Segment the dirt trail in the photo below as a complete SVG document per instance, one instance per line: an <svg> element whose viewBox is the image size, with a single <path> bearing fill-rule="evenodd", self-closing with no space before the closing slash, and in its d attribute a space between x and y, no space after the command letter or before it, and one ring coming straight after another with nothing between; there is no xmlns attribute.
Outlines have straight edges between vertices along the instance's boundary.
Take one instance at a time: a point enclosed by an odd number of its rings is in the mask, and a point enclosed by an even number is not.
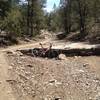
<svg viewBox="0 0 100 100"><path fill-rule="evenodd" d="M49 39L48 40L40 41L39 42L35 43L31 43L19 45L11 46L7 48L4 49L3 47L0 51L5 52L3 51L15 50L24 49L33 48L35 45L35 47L40 45L38 44L41 42L43 44L48 43L52 40Z"/></svg>
<svg viewBox="0 0 100 100"><path fill-rule="evenodd" d="M13 94L12 91L12 90L8 82L7 81L9 76L8 75L8 71L10 66L9 65L7 62L6 55L5 57L5 52L10 50L11 51L12 51L25 48L32 48L34 46L39 45L40 42L35 43L21 45L12 46L10 47L1 49L0 52L0 100L16 100L16 99ZM48 42L51 40L47 39L49 40L46 40L42 42L43 44Z"/></svg>
<svg viewBox="0 0 100 100"><path fill-rule="evenodd" d="M38 46L39 46L39 44L40 42L36 42L38 43L33 43L21 45L12 46L4 49L0 49L0 100L17 100L15 96L14 98L14 95L10 86L9 83L8 84L6 80L8 80L8 76L9 64L7 62L6 55L5 57L5 52L11 50L9 51L14 51L19 49L32 48ZM51 42L51 40L50 39L46 39L48 40L40 41L44 44L47 43L47 44ZM57 45L55 42L54 42L56 46L58 45L59 46L60 41ZM67 43L63 43L65 47L65 45Z"/></svg>
<svg viewBox="0 0 100 100"><path fill-rule="evenodd" d="M9 85L6 81L8 79L8 75L7 72L8 74L9 65L8 65L3 52L0 52L0 100L16 100L12 93L12 91Z"/></svg>

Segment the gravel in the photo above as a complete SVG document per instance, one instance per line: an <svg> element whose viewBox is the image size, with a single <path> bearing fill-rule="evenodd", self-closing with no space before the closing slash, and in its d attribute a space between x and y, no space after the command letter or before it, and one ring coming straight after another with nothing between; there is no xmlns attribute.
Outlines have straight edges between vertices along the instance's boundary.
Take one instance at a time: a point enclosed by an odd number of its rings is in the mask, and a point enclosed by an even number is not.
<svg viewBox="0 0 100 100"><path fill-rule="evenodd" d="M10 60L9 79L11 81L8 81L11 85L14 92L18 97L18 100L100 100L100 77L97 77L97 76L94 71L93 71L90 69L91 65L84 60L86 58L84 57L67 57L67 60L61 60L37 58L32 57L24 55L9 54L8 57L9 62Z"/></svg>

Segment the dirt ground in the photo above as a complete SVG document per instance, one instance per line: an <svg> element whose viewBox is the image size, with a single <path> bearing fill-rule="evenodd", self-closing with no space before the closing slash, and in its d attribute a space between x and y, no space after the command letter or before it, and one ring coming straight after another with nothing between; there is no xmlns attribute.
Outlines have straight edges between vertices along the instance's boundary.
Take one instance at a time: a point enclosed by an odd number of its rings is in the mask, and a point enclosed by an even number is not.
<svg viewBox="0 0 100 100"><path fill-rule="evenodd" d="M35 42L37 43L32 43L21 45L12 46L7 48L1 48L0 51L0 100L100 100L100 57L98 56L94 56L82 57L78 56L68 57L62 60L43 58L35 58L30 56L24 55L18 51L15 51L21 49L26 49L35 47L39 47L39 42ZM71 43L64 43L64 41L50 41L52 40L50 39L46 39L48 40L40 41L44 44L45 48L51 42L53 43L53 48L57 48L61 47L62 48L69 44ZM77 47L78 44L71 45L72 47ZM86 47L88 46L87 44Z"/></svg>
<svg viewBox="0 0 100 100"><path fill-rule="evenodd" d="M17 98L16 100L100 100L100 67L100 57L93 56L89 57L67 57L66 60L47 59L48 58L42 59L44 58L36 58L24 55L21 55L11 54L7 56L11 67L9 71L10 78L8 81L10 84L14 92L14 96L15 94Z"/></svg>
<svg viewBox="0 0 100 100"><path fill-rule="evenodd" d="M19 49L29 48L33 48L33 46L35 46L39 44L39 42L35 42L37 43L31 43L19 45L12 46L5 48L0 48L0 100L16 100L16 96L13 95L13 93L12 88L7 80L9 79L9 76L10 78L8 71L9 73L9 67L10 69L9 62L7 59L8 59L6 56L6 52L10 52L8 51L13 52ZM40 42L45 43L46 41L46 44L49 40L50 39L42 41Z"/></svg>

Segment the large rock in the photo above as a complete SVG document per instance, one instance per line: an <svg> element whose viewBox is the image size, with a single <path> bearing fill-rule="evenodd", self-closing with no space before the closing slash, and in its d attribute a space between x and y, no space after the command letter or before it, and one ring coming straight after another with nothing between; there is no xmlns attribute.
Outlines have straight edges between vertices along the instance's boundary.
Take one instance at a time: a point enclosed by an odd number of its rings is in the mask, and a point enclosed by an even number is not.
<svg viewBox="0 0 100 100"><path fill-rule="evenodd" d="M63 60L67 60L66 55L62 54L61 53L58 57L58 59Z"/></svg>

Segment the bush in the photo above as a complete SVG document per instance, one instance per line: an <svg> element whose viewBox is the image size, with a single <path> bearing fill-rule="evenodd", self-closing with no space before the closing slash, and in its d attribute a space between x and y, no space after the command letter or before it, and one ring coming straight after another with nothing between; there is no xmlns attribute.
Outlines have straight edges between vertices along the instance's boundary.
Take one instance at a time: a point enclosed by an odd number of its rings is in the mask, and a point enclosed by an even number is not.
<svg viewBox="0 0 100 100"><path fill-rule="evenodd" d="M23 16L20 10L20 8L13 8L15 9L10 9L12 10L8 13L7 18L6 16L2 22L1 21L1 26L3 30L8 31L6 32L14 33L15 36L22 36L25 31L26 27L25 29L25 23L23 19Z"/></svg>

